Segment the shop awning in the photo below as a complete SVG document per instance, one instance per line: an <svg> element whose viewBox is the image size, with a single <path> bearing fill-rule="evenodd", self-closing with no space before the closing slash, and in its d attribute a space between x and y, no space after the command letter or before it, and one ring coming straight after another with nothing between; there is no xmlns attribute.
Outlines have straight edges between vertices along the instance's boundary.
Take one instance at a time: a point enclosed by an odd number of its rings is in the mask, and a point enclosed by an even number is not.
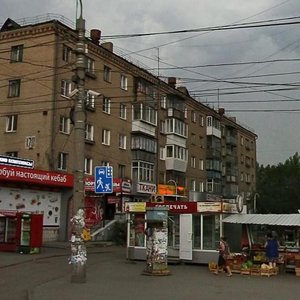
<svg viewBox="0 0 300 300"><path fill-rule="evenodd" d="M297 214L237 214L231 215L223 219L224 224L225 223L244 224L257 224L266 225L287 226L300 226L300 215L299 213Z"/></svg>

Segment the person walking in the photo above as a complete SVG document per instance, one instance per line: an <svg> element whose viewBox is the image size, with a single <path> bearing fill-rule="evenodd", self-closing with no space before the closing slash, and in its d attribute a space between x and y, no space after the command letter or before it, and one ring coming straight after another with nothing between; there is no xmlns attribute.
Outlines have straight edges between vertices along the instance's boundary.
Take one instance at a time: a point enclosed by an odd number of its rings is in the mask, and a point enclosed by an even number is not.
<svg viewBox="0 0 300 300"><path fill-rule="evenodd" d="M229 246L227 242L227 238L223 236L222 236L219 243L219 254L217 268L215 272L213 273L216 275L218 275L219 271L219 269L225 269L227 272L227 276L230 277L232 276L232 273L229 265L228 264L227 259L230 254L230 250Z"/></svg>
<svg viewBox="0 0 300 300"><path fill-rule="evenodd" d="M274 234L273 236L272 233L268 233L267 235L267 239L265 244L266 254L267 261L269 262L270 266L274 267L274 268L276 267L276 263L278 259L279 255L279 250L278 252L279 247L279 243Z"/></svg>

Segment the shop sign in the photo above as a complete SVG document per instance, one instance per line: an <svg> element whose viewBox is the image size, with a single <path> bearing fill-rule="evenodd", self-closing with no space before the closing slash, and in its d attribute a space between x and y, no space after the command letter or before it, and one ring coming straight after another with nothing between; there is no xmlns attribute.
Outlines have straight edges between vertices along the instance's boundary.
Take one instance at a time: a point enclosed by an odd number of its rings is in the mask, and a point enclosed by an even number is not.
<svg viewBox="0 0 300 300"><path fill-rule="evenodd" d="M222 212L225 213L238 213L236 204L234 203L229 203L223 202L222 205Z"/></svg>
<svg viewBox="0 0 300 300"><path fill-rule="evenodd" d="M110 204L116 204L120 202L120 198L117 196L108 196L107 199L107 203Z"/></svg>
<svg viewBox="0 0 300 300"><path fill-rule="evenodd" d="M4 165L0 165L0 180L19 181L25 183L30 183L46 185L62 187L73 187L73 175L69 174L62 173L50 172L39 170L34 170L15 167L6 166Z"/></svg>
<svg viewBox="0 0 300 300"><path fill-rule="evenodd" d="M137 184L137 191L138 193L155 194L156 192L156 186L155 184L145 183L140 182L138 183Z"/></svg>
<svg viewBox="0 0 300 300"><path fill-rule="evenodd" d="M222 207L221 202L197 202L197 211L201 213L205 212L209 212L220 213Z"/></svg>
<svg viewBox="0 0 300 300"><path fill-rule="evenodd" d="M34 161L32 160L24 159L16 157L8 156L6 156L0 155L0 164L3 164L13 166L21 167L25 168L29 168L33 169L34 167Z"/></svg>
<svg viewBox="0 0 300 300"><path fill-rule="evenodd" d="M197 203L195 202L173 202L155 203L149 203L151 202L147 203L147 207L165 207L169 209L169 212L174 213L196 213L197 211Z"/></svg>
<svg viewBox="0 0 300 300"><path fill-rule="evenodd" d="M103 211L102 202L96 197L86 197L84 201L85 203L85 226L88 228L90 228L97 225L103 220L103 216L104 212Z"/></svg>
<svg viewBox="0 0 300 300"><path fill-rule="evenodd" d="M113 181L113 189L115 193L127 193L127 194L131 193L132 187L131 181L130 179L114 178Z"/></svg>
<svg viewBox="0 0 300 300"><path fill-rule="evenodd" d="M128 212L146 212L146 202L126 202L125 205L125 211Z"/></svg>
<svg viewBox="0 0 300 300"><path fill-rule="evenodd" d="M88 176L90 177L85 177L85 191L94 191L95 189L95 184L94 177L92 176Z"/></svg>

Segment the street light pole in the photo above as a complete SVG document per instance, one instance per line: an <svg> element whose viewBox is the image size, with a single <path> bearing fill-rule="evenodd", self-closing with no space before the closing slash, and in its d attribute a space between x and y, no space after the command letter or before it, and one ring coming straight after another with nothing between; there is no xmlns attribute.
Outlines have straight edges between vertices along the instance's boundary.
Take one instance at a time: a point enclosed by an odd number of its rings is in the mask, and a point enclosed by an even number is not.
<svg viewBox="0 0 300 300"><path fill-rule="evenodd" d="M177 201L177 184L175 180L170 179L169 181L168 179L168 183L173 183L175 187L175 201Z"/></svg>
<svg viewBox="0 0 300 300"><path fill-rule="evenodd" d="M76 21L76 29L78 36L76 47L76 67L74 79L73 81L77 83L77 98L75 99L74 118L74 148L75 152L74 171L73 200L75 214L71 220L73 227L71 242L71 255L70 262L73 266L71 280L72 283L82 283L86 282L86 262L87 258L86 253L86 248L82 238L82 231L85 225L84 220L84 172L85 157L84 153L85 143L85 58L85 21L82 16L82 0L79 0L80 6L80 14Z"/></svg>

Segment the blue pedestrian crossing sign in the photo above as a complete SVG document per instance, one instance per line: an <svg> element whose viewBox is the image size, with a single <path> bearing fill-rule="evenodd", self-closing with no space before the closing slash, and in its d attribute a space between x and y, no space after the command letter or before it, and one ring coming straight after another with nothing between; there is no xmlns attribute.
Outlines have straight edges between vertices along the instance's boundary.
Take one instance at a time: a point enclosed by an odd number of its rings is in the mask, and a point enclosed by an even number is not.
<svg viewBox="0 0 300 300"><path fill-rule="evenodd" d="M113 167L109 166L99 166L95 167L95 193L113 193Z"/></svg>

